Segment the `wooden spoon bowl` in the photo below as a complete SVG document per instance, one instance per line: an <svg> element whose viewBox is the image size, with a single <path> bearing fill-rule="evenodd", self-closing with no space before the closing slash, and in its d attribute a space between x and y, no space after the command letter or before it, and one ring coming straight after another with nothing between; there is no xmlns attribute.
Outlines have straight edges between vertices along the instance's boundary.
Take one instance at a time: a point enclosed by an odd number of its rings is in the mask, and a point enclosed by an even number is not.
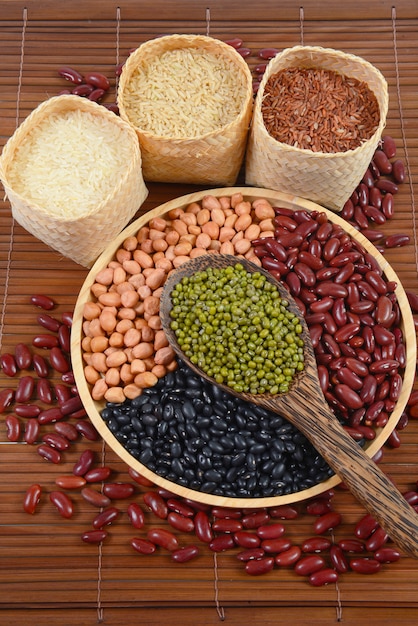
<svg viewBox="0 0 418 626"><path fill-rule="evenodd" d="M394 542L408 554L418 558L418 515L406 501L389 479L345 431L325 400L319 381L315 357L307 326L296 304L285 287L276 280L267 272L245 259L239 259L247 271L264 273L271 283L276 285L282 297L289 302L289 309L299 317L303 326L305 369L296 376L287 393L274 395L266 393L262 394L240 393L223 384L219 384L188 359L179 346L174 331L170 328L171 294L174 286L186 276L190 276L209 267L224 267L238 263L236 256L207 254L196 258L182 265L170 275L164 287L161 299L160 314L163 327L171 346L182 359L199 375L232 394L245 400L264 407L283 416L304 434L359 501L386 531Z"/></svg>

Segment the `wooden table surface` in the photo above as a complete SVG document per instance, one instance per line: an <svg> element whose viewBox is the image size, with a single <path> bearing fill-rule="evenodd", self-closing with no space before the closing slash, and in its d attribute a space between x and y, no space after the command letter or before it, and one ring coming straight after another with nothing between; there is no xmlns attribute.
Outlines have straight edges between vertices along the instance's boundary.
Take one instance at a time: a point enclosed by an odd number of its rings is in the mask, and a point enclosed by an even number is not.
<svg viewBox="0 0 418 626"><path fill-rule="evenodd" d="M147 557L136 554L128 543L134 532L125 515L111 527L109 539L101 546L84 544L79 535L90 526L95 511L75 492L75 512L71 520L60 517L48 501L47 494L54 489L57 476L70 472L78 456L88 447L95 452L97 462L111 466L116 480L128 480L127 468L104 443L80 440L66 453L60 466L46 462L38 455L35 446L7 441L4 416L0 415L0 624L13 626L38 625L83 626L102 622L113 626L121 624L215 624L221 621L242 626L252 624L329 624L340 621L348 625L416 624L418 619L418 561L404 556L396 563L384 566L377 575L343 574L337 584L316 589L290 570L275 570L264 577L247 577L233 553L214 554L203 546L199 558L187 564L174 564L165 552ZM260 2L185 1L75 0L71 2L0 0L0 144L4 143L34 107L66 86L56 73L61 65L104 72L111 80L114 93L116 63L125 60L129 49L158 34L185 33L209 34L224 40L240 36L252 53L248 59L251 69L259 62L258 50L271 46L283 48L299 44L329 46L360 55L380 69L388 81L390 98L386 132L396 139L398 155L406 163L408 178L395 198L395 217L382 227L388 233L410 233L411 245L385 253L406 289L418 293L417 261L416 198L418 191L418 54L416 43L418 28L418 4L416 0L329 2L300 1ZM55 316L72 309L88 270L57 254L13 221L8 200L0 202L0 353L10 352L19 341L29 342L38 331L37 311L28 303L31 293L46 293L56 300ZM381 466L402 492L416 487L418 476L418 420L412 420L400 434L400 448L385 447ZM337 488L333 503L344 519L335 539L352 534L354 525L365 512L349 493ZM150 193L139 214L196 188L182 185L149 183ZM23 513L22 502L27 486L39 481L45 494L35 515ZM312 517L302 514L287 525L289 534L295 542L312 535ZM0 373L0 389L17 384ZM147 527L160 526L161 521L147 513ZM134 496L140 501L142 488Z"/></svg>

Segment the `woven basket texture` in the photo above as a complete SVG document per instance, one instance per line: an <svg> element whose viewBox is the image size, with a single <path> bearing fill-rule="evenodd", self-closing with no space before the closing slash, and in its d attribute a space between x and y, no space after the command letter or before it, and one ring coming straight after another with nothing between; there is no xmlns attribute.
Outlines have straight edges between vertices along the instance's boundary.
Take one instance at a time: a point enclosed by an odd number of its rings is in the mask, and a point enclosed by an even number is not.
<svg viewBox="0 0 418 626"><path fill-rule="evenodd" d="M388 90L386 81L380 71L367 61L359 57L329 48L302 46L297 46L283 50L269 62L259 88L255 103L246 157L245 178L246 184L260 187L269 188L297 195L315 202L335 211L340 211L364 175L382 135L385 126L388 107ZM366 83L376 96L380 111L379 125L372 137L356 149L333 153L314 152L310 150L296 148L276 140L268 133L264 124L261 109L264 88L269 77L279 71L291 67L307 68L311 67L331 70Z"/></svg>
<svg viewBox="0 0 418 626"><path fill-rule="evenodd" d="M197 48L232 61L236 68L236 73L233 77L238 83L244 83L246 91L242 107L237 117L228 124L218 130L193 138L174 138L158 136L151 132L138 128L132 123L138 135L141 149L143 174L146 181L188 183L186 184L230 185L234 184L238 176L244 158L253 105L252 78L248 65L241 56L229 45L219 40L201 35L169 35L145 42L128 57L122 72L118 88L118 104L121 118L130 123L126 104L126 89L136 68L146 68L150 61L171 50L189 48Z"/></svg>
<svg viewBox="0 0 418 626"><path fill-rule="evenodd" d="M141 155L137 136L130 126L117 116L100 105L83 98L71 95L60 95L52 98L42 103L25 119L5 145L0 160L0 177L11 205L14 219L30 233L63 255L86 267L90 267L104 249L134 216L148 195L148 191L143 180L141 165ZM98 203L95 208L76 218L63 218L52 213L43 207L32 204L13 189L8 179L8 172L20 146L39 123L52 114L59 115L71 110L79 110L95 116L101 116L109 125L116 124L126 133L132 145L130 162L126 164L126 169L117 186L106 198L98 198Z"/></svg>

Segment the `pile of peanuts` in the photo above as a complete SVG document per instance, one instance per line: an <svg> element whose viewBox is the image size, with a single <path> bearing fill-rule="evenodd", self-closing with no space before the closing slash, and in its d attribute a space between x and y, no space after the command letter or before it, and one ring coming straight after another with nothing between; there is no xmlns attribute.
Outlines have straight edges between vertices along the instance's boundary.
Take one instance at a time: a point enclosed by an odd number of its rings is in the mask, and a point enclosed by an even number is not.
<svg viewBox="0 0 418 626"><path fill-rule="evenodd" d="M95 401L123 402L125 398L132 399L140 395L142 389L152 386L169 371L176 367L175 355L162 330L159 310L162 288L170 272L189 260L203 254L218 253L242 256L261 267L261 262L253 251L252 242L260 237L273 237L275 210L266 199L260 198L251 202L244 200L241 192L218 198L206 195L200 203L194 202L183 208L172 209L165 217L153 217L147 225L140 228L136 236L127 237L107 266L98 273L91 288L93 301L85 303L83 313L83 333L82 348L85 365L84 373L87 381L92 387L92 396Z"/></svg>

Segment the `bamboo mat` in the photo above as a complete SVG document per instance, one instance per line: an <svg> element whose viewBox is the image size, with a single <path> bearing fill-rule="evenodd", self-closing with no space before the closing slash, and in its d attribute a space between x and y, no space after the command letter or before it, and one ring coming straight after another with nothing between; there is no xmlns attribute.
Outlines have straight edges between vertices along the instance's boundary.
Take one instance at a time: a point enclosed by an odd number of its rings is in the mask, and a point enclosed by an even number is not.
<svg viewBox="0 0 418 626"><path fill-rule="evenodd" d="M80 534L90 526L94 513L91 506L75 495L76 511L71 520L62 519L45 499L34 517L22 512L23 495L29 484L40 482L46 493L54 489L56 476L71 472L74 462L86 447L93 449L99 462L112 466L116 480L128 480L127 468L103 442L77 442L58 467L40 459L34 446L8 443L4 422L0 420L0 624L82 626L96 623L150 625L166 623L198 626L223 621L230 624L330 624L340 621L346 624L416 624L418 617L418 561L405 557L371 577L351 573L342 575L338 584L315 589L291 571L277 569L264 577L248 577L232 553L213 554L203 548L198 559L184 565L175 564L163 553L146 557L133 553L128 540L134 535L128 521L122 518L111 529L111 538L100 547L81 543ZM113 68L117 62L125 60L129 49L156 35L180 32L208 34L221 39L240 37L253 54L247 59L252 68L258 63L257 50L272 46L282 48L300 44L330 46L362 56L382 70L389 84L390 103L386 132L396 139L399 157L405 161L409 176L396 198L395 218L383 227L386 233L407 232L413 236L411 245L385 254L406 288L417 293L416 199L418 195L418 54L416 43L418 28L418 2L355 1L350 3L330 2L189 2L81 1L63 2L0 0L0 146L35 106L65 87L56 72L61 65L105 72L115 83ZM3 354L40 331L36 323L37 312L27 304L31 293L47 293L59 303L54 315L71 310L87 273L85 269L57 254L12 221L9 202L0 202L0 349ZM418 476L418 420L414 420L400 433L401 445L398 449L385 448L381 466L402 492L415 487ZM365 513L350 494L337 488L333 506L344 516L335 538L351 535L354 523ZM189 186L151 184L144 211L195 189ZM289 535L295 542L312 535L312 518L303 515L288 526ZM0 390L10 385L10 380L0 373ZM162 525L149 515L147 525Z"/></svg>

